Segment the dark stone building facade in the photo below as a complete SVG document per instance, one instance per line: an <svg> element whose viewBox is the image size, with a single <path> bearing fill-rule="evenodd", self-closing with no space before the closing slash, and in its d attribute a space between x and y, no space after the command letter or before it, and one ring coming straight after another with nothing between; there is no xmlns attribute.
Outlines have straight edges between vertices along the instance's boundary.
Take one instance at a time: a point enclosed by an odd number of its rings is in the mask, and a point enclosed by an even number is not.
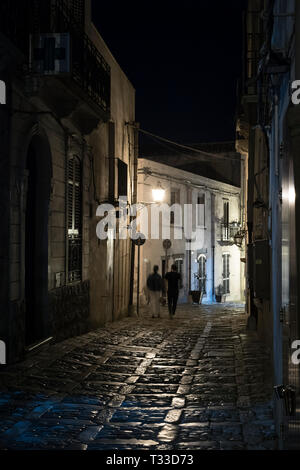
<svg viewBox="0 0 300 470"><path fill-rule="evenodd" d="M91 21L90 1L78 0L25 0L21 1L2 1L0 7L0 80L5 86L5 101L0 106L0 197L1 215L0 240L0 339L6 342L8 362L20 359L26 351L49 339L58 340L81 333L128 314L132 259L131 246L129 240L98 240L96 234L96 209L101 202L108 201L115 205L119 195L118 172L123 169L126 195L131 204L135 195L136 141L135 131L126 124L135 120L135 90L115 60Z"/></svg>
<svg viewBox="0 0 300 470"><path fill-rule="evenodd" d="M299 300L300 268L299 233L299 197L300 183L299 163L300 107L292 101L292 83L300 78L300 13L299 2L294 0L249 0L245 21L245 42L244 69L237 125L237 150L243 155L245 163L243 177L245 190L245 238L247 265L247 308L249 315L249 326L257 329L259 335L273 352L273 384L276 390L274 404L277 432L280 437L280 447L286 449L299 449L300 421L300 393L299 366L293 355L300 337Z"/></svg>

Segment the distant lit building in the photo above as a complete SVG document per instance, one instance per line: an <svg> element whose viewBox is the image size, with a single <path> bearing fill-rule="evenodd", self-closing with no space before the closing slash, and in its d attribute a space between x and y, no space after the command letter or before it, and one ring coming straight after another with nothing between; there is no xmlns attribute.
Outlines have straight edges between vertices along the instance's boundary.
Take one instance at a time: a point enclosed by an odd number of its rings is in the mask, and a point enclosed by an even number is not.
<svg viewBox="0 0 300 470"><path fill-rule="evenodd" d="M163 276L173 263L177 265L178 270L182 275L182 284L179 298L179 302L186 302L189 298L190 291L203 291L203 302L215 302L215 295L220 290L224 294L224 298L227 302L243 300L243 293L241 289L241 260L240 249L235 243L234 235L238 232L240 225L240 188L201 176L160 163L145 159L138 158L138 202L143 203L148 210L149 218L146 223L141 220L139 227L142 232L148 230L148 238L146 242L141 248L141 291L146 285L146 280L154 265L158 265ZM163 245L164 236L162 230L166 225L161 218L159 239L153 239L151 235L151 209L153 205L153 189L159 186L164 189L165 193L161 203L170 205L179 204L184 215L184 204L190 204L193 208L193 230L198 229L200 236L199 243L191 245L191 251L187 242L187 237L184 232L184 216L178 221L174 216L174 212L170 211L170 235L171 247L166 251ZM182 234L182 239L175 239L174 230Z"/></svg>

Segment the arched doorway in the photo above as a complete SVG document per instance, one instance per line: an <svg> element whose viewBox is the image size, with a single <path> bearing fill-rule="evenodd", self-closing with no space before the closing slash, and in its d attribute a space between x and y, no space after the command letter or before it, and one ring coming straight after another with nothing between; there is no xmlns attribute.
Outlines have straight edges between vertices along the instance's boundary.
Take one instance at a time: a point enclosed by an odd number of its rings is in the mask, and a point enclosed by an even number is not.
<svg viewBox="0 0 300 470"><path fill-rule="evenodd" d="M203 295L207 294L206 293L206 256L202 254L201 254L198 259L198 266L199 264L198 274L199 290L202 291Z"/></svg>
<svg viewBox="0 0 300 470"><path fill-rule="evenodd" d="M48 309L48 220L52 170L50 148L46 138L37 135L32 138L27 151L25 173L27 182L25 214L24 275L25 319L25 342L27 346L32 344L45 337L49 332Z"/></svg>

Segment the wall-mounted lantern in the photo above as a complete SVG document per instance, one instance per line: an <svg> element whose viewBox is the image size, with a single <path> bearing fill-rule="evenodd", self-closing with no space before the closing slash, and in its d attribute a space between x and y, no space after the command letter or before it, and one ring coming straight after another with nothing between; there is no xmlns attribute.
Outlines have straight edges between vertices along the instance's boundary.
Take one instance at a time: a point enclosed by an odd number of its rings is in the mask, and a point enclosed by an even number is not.
<svg viewBox="0 0 300 470"><path fill-rule="evenodd" d="M165 197L165 191L162 187L160 182L159 181L157 187L152 189L152 193L153 201L158 203L163 201Z"/></svg>
<svg viewBox="0 0 300 470"><path fill-rule="evenodd" d="M243 240L245 236L245 230L241 229L235 233L234 238L234 244L238 246L239 247L241 247L243 243Z"/></svg>

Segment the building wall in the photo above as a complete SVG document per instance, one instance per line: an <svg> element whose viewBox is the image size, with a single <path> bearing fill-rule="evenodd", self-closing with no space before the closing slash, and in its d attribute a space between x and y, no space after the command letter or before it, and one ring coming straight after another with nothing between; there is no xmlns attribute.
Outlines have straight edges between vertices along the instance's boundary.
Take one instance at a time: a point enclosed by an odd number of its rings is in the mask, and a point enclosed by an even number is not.
<svg viewBox="0 0 300 470"><path fill-rule="evenodd" d="M8 293L8 298L1 297L1 311L6 312L0 319L0 336L7 344L9 363L24 356L25 348L33 342L28 335L30 322L26 279L33 273L34 290L39 308L34 320L34 328L39 332L35 340L40 341L51 336L56 340L79 334L128 314L130 285L131 249L131 240L98 240L95 229L100 218L95 215L98 205L109 200L115 205L118 197L118 159L127 164L128 200L132 204L135 185L136 132L127 124L135 121L135 90L119 66L90 20L90 2L86 1L86 32L110 68L110 79L111 87L109 116L95 110L95 106L82 89L74 97L72 83L68 91L62 81L52 76L27 77L23 81L18 71L26 58L7 42L5 47L9 58L1 66L1 77L8 85L8 101L1 119L1 129L5 117L8 128L6 139L7 149L6 161L8 184L6 198L8 207L7 220L9 231L6 235L1 230L1 237L6 254L7 277L3 281L2 290ZM82 171L81 184L82 234L81 279L70 283L68 275L67 212L68 208L67 191L67 163L69 158L75 155L80 159ZM27 217L26 204L28 200L28 156L31 151L36 154L37 170L34 203L38 224ZM26 258L26 246L35 236L35 246L33 250L32 268L28 269ZM59 92L62 96L68 93L69 101L58 100ZM49 90L58 93L49 100Z"/></svg>
<svg viewBox="0 0 300 470"><path fill-rule="evenodd" d="M249 312L257 321L257 331L272 352L274 385L291 385L296 391L296 413L289 417L283 400L275 400L274 407L280 448L298 448L300 428L298 415L299 403L299 370L291 363L292 341L299 338L298 292L299 288L299 254L297 249L298 227L297 223L299 178L298 160L299 144L299 107L291 103L291 83L299 78L299 3L292 0L287 1L259 2L249 1L247 17L248 50L256 59L252 70L245 73L246 82L252 84L252 93L246 85L241 100L238 129L247 130L238 140L237 149L243 148L246 158L248 169L245 178L248 189L247 194L247 228L248 302ZM251 39L253 31L261 31L261 35L254 48ZM275 68L270 68L269 57L273 57L280 73L275 73ZM264 252L257 254L255 247L260 243L264 248ZM256 19L252 13L255 9L258 13ZM256 74L256 80L250 80ZM248 62L245 56L245 67Z"/></svg>
<svg viewBox="0 0 300 470"><path fill-rule="evenodd" d="M118 199L118 170L117 159L119 158L128 165L128 203L132 204L134 183L134 156L135 136L132 128L125 124L135 122L135 90L109 50L93 24L89 25L88 34L111 68L111 115L110 122L114 124L114 143L109 140L109 123L103 123L93 131L88 140L89 144L95 153L94 161L95 167L95 176L99 201L103 202L108 200L109 183L109 154L113 153L115 172L115 186L114 191L115 199ZM127 314L128 312L130 285L130 267L131 245L130 240L99 241L96 235L96 226L99 221L98 217L93 217L90 226L90 250L93 262L91 281L91 321L94 326L103 324L107 321L115 320ZM96 211L97 202L93 200L93 215ZM106 268L103 269L103 260L106 260Z"/></svg>
<svg viewBox="0 0 300 470"><path fill-rule="evenodd" d="M230 222L235 221L240 222L240 201L238 196L231 196L225 193L217 193L215 197L215 236L216 234L215 243L215 288L222 282L223 267L222 260L222 256L227 253L229 254L230 289L230 294L226 296L226 301L239 301L243 300L243 292L241 292L240 277L241 262L240 259L241 254L239 249L235 244L223 242L221 241L220 226L220 222L222 221L223 213L223 206L224 200L229 200L229 218Z"/></svg>

